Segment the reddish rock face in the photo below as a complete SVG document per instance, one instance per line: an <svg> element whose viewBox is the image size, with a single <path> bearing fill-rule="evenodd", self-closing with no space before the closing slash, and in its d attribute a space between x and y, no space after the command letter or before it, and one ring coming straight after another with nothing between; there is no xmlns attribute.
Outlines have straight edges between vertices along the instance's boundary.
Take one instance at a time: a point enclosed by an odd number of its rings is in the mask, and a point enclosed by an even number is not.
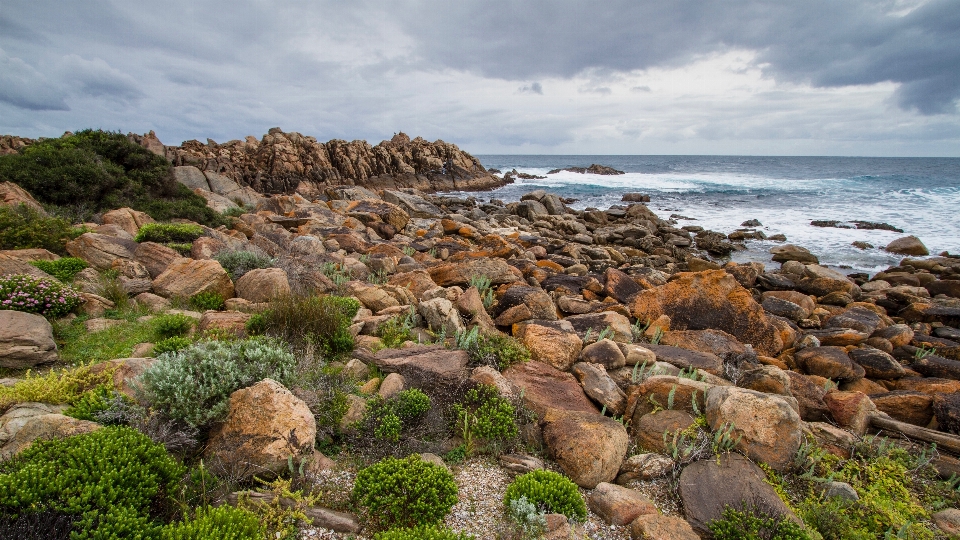
<svg viewBox="0 0 960 540"><path fill-rule="evenodd" d="M563 409L598 414L599 410L589 399L576 379L570 373L562 372L551 366L537 361L532 361L513 365L503 372L503 376L522 391L525 405L534 411L539 417L543 417L547 410L552 408Z"/></svg>
<svg viewBox="0 0 960 540"><path fill-rule="evenodd" d="M682 273L665 285L644 291L637 295L631 306L631 313L641 320L653 320L662 315L670 316L671 328L692 330L715 329L722 330L736 337L740 342L752 344L756 351L767 356L776 356L783 346L778 330L767 318L761 306L753 299L752 295L737 282L735 278L721 269L696 273Z"/></svg>
<svg viewBox="0 0 960 540"><path fill-rule="evenodd" d="M171 263L164 272L153 281L153 287L156 293L167 298L176 297L188 298L196 294L209 291L218 293L225 298L231 298L234 294L234 286L229 276L217 261L211 260L198 260L182 258Z"/></svg>
<svg viewBox="0 0 960 540"><path fill-rule="evenodd" d="M558 409L548 409L541 422L545 446L552 457L571 480L583 488L592 489L602 482L610 482L615 479L626 454L629 438L623 425L613 419L597 414Z"/></svg>
<svg viewBox="0 0 960 540"><path fill-rule="evenodd" d="M437 265L429 269L430 278L438 285L444 287L469 284L470 279L476 276L485 276L489 278L492 284L497 285L517 281L521 279L510 265L504 260L497 258L477 258Z"/></svg>

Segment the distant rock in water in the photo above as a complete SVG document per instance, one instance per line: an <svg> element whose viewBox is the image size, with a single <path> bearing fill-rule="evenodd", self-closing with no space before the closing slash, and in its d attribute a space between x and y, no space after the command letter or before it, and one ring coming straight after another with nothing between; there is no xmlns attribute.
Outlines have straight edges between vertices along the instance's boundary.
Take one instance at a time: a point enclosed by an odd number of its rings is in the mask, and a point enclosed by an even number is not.
<svg viewBox="0 0 960 540"><path fill-rule="evenodd" d="M158 154L166 157L176 166L192 165L205 172L218 173L262 193L289 193L296 191L306 195L323 193L327 187L342 185L356 185L376 190L381 189L414 188L424 192L459 190L470 191L493 189L510 182L491 175L475 157L459 149L456 145L439 140L431 142L419 137L411 139L403 132L375 146L361 140L349 142L336 139L323 143L312 137L293 132L287 133L278 128L273 128L259 140L252 136L219 144L209 138L205 144L194 139L179 146L164 146L153 132L143 135L130 134L130 139Z"/></svg>
<svg viewBox="0 0 960 540"><path fill-rule="evenodd" d="M901 233L905 231L894 226L884 223L864 221L852 221L856 229L865 230L886 230ZM837 220L815 220L810 222L811 226L830 228L839 228L850 229L854 228L845 222Z"/></svg>
<svg viewBox="0 0 960 540"><path fill-rule="evenodd" d="M547 176L541 176L532 174L524 173L517 171L514 167L514 169L508 172L504 176L504 180L508 180L508 183L512 182L514 178L529 180L536 179L545 179Z"/></svg>
<svg viewBox="0 0 960 540"><path fill-rule="evenodd" d="M621 201L626 202L639 202L643 203L650 202L650 196L645 194L637 193L626 193L622 196Z"/></svg>
<svg viewBox="0 0 960 540"><path fill-rule="evenodd" d="M580 167L571 167L560 169L555 169L548 172L547 174L555 174L564 171L566 171L584 174L588 173L602 175L621 175L626 173L624 172L610 167L597 164L593 164L586 168Z"/></svg>

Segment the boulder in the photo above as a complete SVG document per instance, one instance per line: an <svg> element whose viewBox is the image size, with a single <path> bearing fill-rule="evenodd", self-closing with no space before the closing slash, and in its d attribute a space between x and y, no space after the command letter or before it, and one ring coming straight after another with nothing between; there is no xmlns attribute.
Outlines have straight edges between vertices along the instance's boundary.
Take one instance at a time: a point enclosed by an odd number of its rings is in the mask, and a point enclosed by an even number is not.
<svg viewBox="0 0 960 540"><path fill-rule="evenodd" d="M81 420L60 414L42 414L29 417L10 437L0 450L0 461L6 460L18 454L29 447L33 442L39 439L49 439L62 438L91 432L102 427L96 422Z"/></svg>
<svg viewBox="0 0 960 540"><path fill-rule="evenodd" d="M774 291L766 291L761 294L764 301L771 297L786 301L798 306L802 309L805 315L803 318L808 318L816 308L816 304L810 296L797 291L789 290L778 290Z"/></svg>
<svg viewBox="0 0 960 540"><path fill-rule="evenodd" d="M801 420L799 415L788 402L779 396L734 387L716 386L707 391L706 408L706 418L713 432L732 426L732 438L739 441L735 447L751 459L766 463L776 470L783 471L790 467L802 440Z"/></svg>
<svg viewBox="0 0 960 540"><path fill-rule="evenodd" d="M736 453L725 453L716 458L696 462L686 467L680 475L679 490L686 518L696 532L706 537L710 537L709 522L720 518L727 507L740 508L755 506L765 509L779 516L786 516L797 519L779 497L773 487L766 482L766 475L761 468L746 458Z"/></svg>
<svg viewBox="0 0 960 540"><path fill-rule="evenodd" d="M627 274L614 268L607 268L605 275L605 283L603 292L608 296L614 298L618 303L627 304L638 294L643 291L643 288Z"/></svg>
<svg viewBox="0 0 960 540"><path fill-rule="evenodd" d="M878 410L887 414L896 420L923 427L928 426L934 415L933 405L934 401L934 396L919 392L905 391L894 391L870 396L871 401L875 404Z"/></svg>
<svg viewBox="0 0 960 540"><path fill-rule="evenodd" d="M401 208L394 204L377 199L361 199L363 200L349 202L345 209L345 213L349 216L356 217L365 223L369 225L364 215L376 216L377 219L391 226L398 232L403 230L409 221L409 215Z"/></svg>
<svg viewBox="0 0 960 540"><path fill-rule="evenodd" d="M446 392L451 392L461 384L469 375L467 368L469 354L462 350L450 350L441 345L419 345L400 349L384 349L376 353L371 360L378 368L387 373L397 373L403 376L407 387Z"/></svg>
<svg viewBox="0 0 960 540"><path fill-rule="evenodd" d="M873 379L895 379L905 376L906 372L902 365L894 358L890 354L874 348L868 347L851 350L847 355L857 364L864 368L866 377Z"/></svg>
<svg viewBox="0 0 960 540"><path fill-rule="evenodd" d="M819 264L818 258L805 248L791 244L786 244L781 246L776 246L770 249L770 253L773 255L772 260L775 262L780 262L795 261L805 263Z"/></svg>
<svg viewBox="0 0 960 540"><path fill-rule="evenodd" d="M805 375L792 371L783 372L791 379L790 387L791 395L798 400L799 414L804 421L811 422L824 420L829 413L829 409L823 400L825 390L822 385L818 385Z"/></svg>
<svg viewBox="0 0 960 540"><path fill-rule="evenodd" d="M472 372L470 379L475 382L493 387L497 389L499 395L507 399L512 400L520 397L520 393L514 385L504 377L495 367L485 365L476 367Z"/></svg>
<svg viewBox="0 0 960 540"><path fill-rule="evenodd" d="M615 483L623 485L633 481L639 481L663 478L673 470L675 463L672 459L662 454L656 453L648 453L644 454L636 454L627 458L622 465Z"/></svg>
<svg viewBox="0 0 960 540"><path fill-rule="evenodd" d="M816 375L829 379L837 379L847 381L859 379L865 376L864 368L853 362L842 347L830 346L808 347L795 352L796 363L809 374Z"/></svg>
<svg viewBox="0 0 960 540"><path fill-rule="evenodd" d="M512 308L525 307L529 312L523 320L531 319L552 320L558 320L557 310L552 299L548 293L538 287L514 286L502 294L492 311L492 315L495 319ZM503 325L509 324L497 323Z"/></svg>
<svg viewBox="0 0 960 540"><path fill-rule="evenodd" d="M155 358L139 357L131 357L111 360L91 366L91 371L95 373L107 370L113 370L113 385L116 390L132 399L136 397L134 388L137 378L145 372L155 362Z"/></svg>
<svg viewBox="0 0 960 540"><path fill-rule="evenodd" d="M589 397L602 406L614 417L623 415L626 404L626 395L607 373L603 365L592 363L580 362L573 365L572 371Z"/></svg>
<svg viewBox="0 0 960 540"><path fill-rule="evenodd" d="M705 330L671 330L662 334L659 345L665 345L724 357L728 355L740 355L745 353L746 349L735 337L721 330L709 329Z"/></svg>
<svg viewBox="0 0 960 540"><path fill-rule="evenodd" d="M547 410L556 408L596 414L600 411L589 399L576 379L572 374L560 371L548 364L533 360L528 362L515 364L503 371L503 376L521 392L525 405L542 418Z"/></svg>
<svg viewBox="0 0 960 540"><path fill-rule="evenodd" d="M205 176L197 167L191 166L175 166L173 170L174 179L192 190L197 189L210 190L210 186Z"/></svg>
<svg viewBox="0 0 960 540"><path fill-rule="evenodd" d="M658 361L665 362L675 366L679 368L688 370L695 369L702 370L715 375L720 375L723 370L723 362L721 358L714 354L684 349L677 347L662 345L652 345L646 345L646 348L652 351L656 356Z"/></svg>
<svg viewBox="0 0 960 540"><path fill-rule="evenodd" d="M599 516L607 523L611 525L621 526L629 524L642 515L660 513L650 500L635 490L602 481L594 489L587 498L587 504L591 511Z"/></svg>
<svg viewBox="0 0 960 540"><path fill-rule="evenodd" d="M471 279L480 276L485 276L491 280L491 284L496 285L515 282L522 279L505 260L497 258L474 258L455 262L443 263L432 267L428 270L431 278L437 285L444 287L456 285L468 285Z"/></svg>
<svg viewBox="0 0 960 540"><path fill-rule="evenodd" d="M4 276L20 274L25 274L39 278L54 279L53 277L37 268L21 258L10 255L14 251L6 251L0 254L0 276Z"/></svg>
<svg viewBox="0 0 960 540"><path fill-rule="evenodd" d="M625 358L625 364L627 367L642 366L646 364L653 365L656 361L656 355L649 349L640 345L624 343L617 343Z"/></svg>
<svg viewBox="0 0 960 540"><path fill-rule="evenodd" d="M871 335L877 330L886 327L882 317L872 310L859 306L854 306L830 318L823 326L823 328L843 328L852 329L866 334Z"/></svg>
<svg viewBox="0 0 960 540"><path fill-rule="evenodd" d="M348 287L348 292L355 297L366 307L374 312L379 312L385 309L396 307L400 305L399 301L388 293L385 289L375 286L368 286L359 282L351 282Z"/></svg>
<svg viewBox="0 0 960 540"><path fill-rule="evenodd" d="M410 217L417 218L433 219L441 217L443 213L440 209L420 196L400 191L387 190L383 190L382 195L382 199L397 206L406 212Z"/></svg>
<svg viewBox="0 0 960 540"><path fill-rule="evenodd" d="M145 242L138 245L134 253L134 260L144 265L148 271L150 275L154 279L163 273L171 263L183 257L178 252L164 245L152 242Z"/></svg>
<svg viewBox="0 0 960 540"><path fill-rule="evenodd" d="M746 369L737 381L737 386L743 388L752 390L763 393L788 396L792 396L791 389L791 379L784 370L772 365L761 365L754 368Z"/></svg>
<svg viewBox="0 0 960 540"><path fill-rule="evenodd" d="M136 236L142 226L148 223L153 223L156 221L145 213L126 207L115 210L108 211L102 215L102 223L106 225L116 225L132 236Z"/></svg>
<svg viewBox="0 0 960 540"><path fill-rule="evenodd" d="M233 311L214 311L210 310L203 313L197 325L197 332L202 333L212 330L222 331L237 336L246 336L246 324L252 316L248 313Z"/></svg>
<svg viewBox="0 0 960 540"><path fill-rule="evenodd" d="M645 449L667 454L667 442L672 440L678 433L683 432L692 426L697 421L690 413L678 410L662 410L650 413L643 415L637 424L632 427L637 443Z"/></svg>
<svg viewBox="0 0 960 540"><path fill-rule="evenodd" d="M929 251L923 243L915 236L912 235L896 239L889 243L884 249L889 252L902 255L925 256L929 255Z"/></svg>
<svg viewBox="0 0 960 540"><path fill-rule="evenodd" d="M592 343L584 347L580 354L580 359L584 362L602 365L607 370L613 370L622 367L626 364L626 359L619 345L610 339L602 339L602 340Z"/></svg>
<svg viewBox="0 0 960 540"><path fill-rule="evenodd" d="M182 258L169 264L166 270L153 280L154 291L159 295L168 298L180 297L187 298L202 292L217 292L225 298L230 298L234 296L234 286L228 274L216 260L198 260Z"/></svg>
<svg viewBox="0 0 960 540"><path fill-rule="evenodd" d="M228 415L223 424L211 436L204 454L225 469L247 476L279 473L288 468L288 459L292 458L296 464L302 459L312 456L316 434L316 422L308 406L279 383L270 379L265 379L252 386L234 392L230 397Z"/></svg>
<svg viewBox="0 0 960 540"><path fill-rule="evenodd" d="M960 536L960 509L952 508L948 508L932 514L932 520L941 531L950 537Z"/></svg>
<svg viewBox="0 0 960 540"><path fill-rule="evenodd" d="M663 515L658 513L652 513L640 516L630 524L631 538L637 540L698 540L702 538L696 533L688 522L679 517Z"/></svg>
<svg viewBox="0 0 960 540"><path fill-rule="evenodd" d="M264 269L255 269L247 272L236 281L236 296L255 303L267 302L279 296L291 294L291 288L286 274L281 268L268 268Z"/></svg>
<svg viewBox="0 0 960 540"><path fill-rule="evenodd" d="M430 328L439 331L445 331L447 336L452 336L465 329L463 322L459 313L451 301L445 298L433 298L433 299L420 302L417 308L420 315L424 317Z"/></svg>
<svg viewBox="0 0 960 540"><path fill-rule="evenodd" d="M672 328L682 330L700 330L709 328L722 330L736 337L740 342L751 344L758 353L768 356L776 356L783 346L777 327L769 322L762 307L753 299L752 295L737 282L735 278L720 269L695 273L679 273L665 285L644 291L637 296L631 306L631 314L641 320L653 320L663 315L669 316Z"/></svg>
<svg viewBox="0 0 960 540"><path fill-rule="evenodd" d="M706 395L708 390L713 386L700 381L668 375L654 375L635 386L628 392L628 399L624 417L630 420L631 425L636 425L643 416L658 407L665 409L675 409L698 414L704 411Z"/></svg>
<svg viewBox="0 0 960 540"><path fill-rule="evenodd" d="M611 311L604 311L596 313L589 313L577 315L572 315L563 319L571 324L578 334L584 336L589 329L594 337L607 328L612 332L610 339L619 343L629 343L633 341L632 329L629 319L622 314Z"/></svg>
<svg viewBox="0 0 960 540"><path fill-rule="evenodd" d="M629 442L629 438L623 425L613 419L596 414L559 409L548 409L541 422L545 446L549 454L571 480L581 487L592 489L602 482L609 482L615 479L625 456Z"/></svg>
<svg viewBox="0 0 960 540"><path fill-rule="evenodd" d="M559 330L554 327L533 323L523 325L522 330L516 337L529 349L533 360L548 364L562 371L567 371L578 360L582 347L582 340L576 334Z"/></svg>
<svg viewBox="0 0 960 540"><path fill-rule="evenodd" d="M73 256L83 259L98 269L105 270L111 269L115 259L132 259L138 246L136 242L96 233L84 233L77 238L67 243L65 249Z"/></svg>
<svg viewBox="0 0 960 540"><path fill-rule="evenodd" d="M860 392L832 390L824 394L824 401L828 407L832 417L839 426L861 436L866 432L870 424L870 417L878 409L868 396Z"/></svg>
<svg viewBox="0 0 960 540"><path fill-rule="evenodd" d="M48 215L41 205L31 196L31 194L18 185L12 182L7 181L0 183L0 204L7 206L18 206L22 204L44 216Z"/></svg>
<svg viewBox="0 0 960 540"><path fill-rule="evenodd" d="M42 316L24 312L9 310L0 310L0 367L16 369L28 368L56 361L58 357L56 342L54 341L52 325Z"/></svg>
<svg viewBox="0 0 960 540"><path fill-rule="evenodd" d="M808 318L810 314L802 307L790 301L771 296L764 298L761 305L765 311L771 314L786 318L796 322Z"/></svg>
<svg viewBox="0 0 960 540"><path fill-rule="evenodd" d="M960 434L960 393L953 393L949 394L938 394L934 397L933 404L933 410L940 430L950 433L956 434Z"/></svg>
<svg viewBox="0 0 960 540"><path fill-rule="evenodd" d="M66 405L53 405L45 403L31 402L25 402L12 405L0 418L0 448L7 444L29 419L41 415L62 413L68 406ZM4 379L4 381L9 381L12 379Z"/></svg>

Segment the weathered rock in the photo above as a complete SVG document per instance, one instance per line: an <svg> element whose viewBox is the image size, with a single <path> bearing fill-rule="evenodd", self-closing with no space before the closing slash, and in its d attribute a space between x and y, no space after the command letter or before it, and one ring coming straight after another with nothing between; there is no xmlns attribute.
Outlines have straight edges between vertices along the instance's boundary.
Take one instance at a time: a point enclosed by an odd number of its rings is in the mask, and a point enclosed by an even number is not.
<svg viewBox="0 0 960 540"><path fill-rule="evenodd" d="M44 217L48 214L43 208L31 195L31 194L15 183L7 181L0 183L0 204L7 206L18 206L22 204L39 213Z"/></svg>
<svg viewBox="0 0 960 540"><path fill-rule="evenodd" d="M270 379L265 379L252 386L237 391L230 395L228 415L223 425L211 435L205 454L226 469L247 476L278 473L288 468L288 459L292 457L296 462L312 454L316 432L316 422L307 405L280 384Z"/></svg>
<svg viewBox="0 0 960 540"><path fill-rule="evenodd" d="M646 345L646 348L652 351L656 356L658 361L665 362L675 366L679 368L688 370L695 369L702 370L715 375L721 374L723 369L723 360L714 354L690 350L664 345L652 345Z"/></svg>
<svg viewBox="0 0 960 540"><path fill-rule="evenodd" d="M770 253L773 255L772 260L776 262L780 262L795 261L803 263L819 264L818 258L805 248L791 244L787 244L780 246L776 246L770 249Z"/></svg>
<svg viewBox="0 0 960 540"><path fill-rule="evenodd" d="M872 379L895 379L905 376L906 372L901 364L888 353L873 348L865 347L852 350L848 354L853 361L863 367L865 371L865 376Z"/></svg>
<svg viewBox="0 0 960 540"><path fill-rule="evenodd" d="M949 394L938 394L934 397L933 404L933 410L940 430L950 433L956 434L960 434L960 393L953 393Z"/></svg>
<svg viewBox="0 0 960 540"><path fill-rule="evenodd" d="M500 466L512 475L526 474L535 470L542 470L545 466L543 461L537 457L525 454L501 454L498 459Z"/></svg>
<svg viewBox="0 0 960 540"><path fill-rule="evenodd" d="M168 298L179 297L187 298L202 292L215 292L226 298L234 297L234 286L228 274L216 260L198 260L182 258L170 263L164 272L154 279L153 286L155 292L161 296Z"/></svg>
<svg viewBox="0 0 960 540"><path fill-rule="evenodd" d="M495 368L491 366L480 366L473 369L470 379L475 382L493 387L497 389L499 395L507 399L512 400L520 397L518 389L509 381Z"/></svg>
<svg viewBox="0 0 960 540"><path fill-rule="evenodd" d="M35 441L39 439L49 439L62 438L91 432L102 427L95 422L77 419L60 414L55 413L32 416L25 421L0 449L0 460L6 460L25 450Z"/></svg>
<svg viewBox="0 0 960 540"><path fill-rule="evenodd" d="M572 324L577 333L584 336L589 329L594 337L607 328L613 333L609 338L618 343L630 343L633 339L632 331L629 319L622 314L611 311L604 311L596 313L591 313L568 316L564 320Z"/></svg>
<svg viewBox="0 0 960 540"><path fill-rule="evenodd" d="M441 345L420 345L401 349L384 349L374 355L372 362L386 373L400 373L409 387L431 390L451 391L468 377L467 364L469 360L468 352L461 350L449 350Z"/></svg>
<svg viewBox="0 0 960 540"><path fill-rule="evenodd" d="M896 239L889 243L884 249L889 252L903 255L924 256L929 255L929 251L923 243L915 236L912 235Z"/></svg>
<svg viewBox="0 0 960 540"><path fill-rule="evenodd" d="M376 216L377 219L391 226L397 231L402 231L406 226L409 221L409 216L403 209L396 205L379 199L365 199L357 201L352 201L345 207L345 213L351 217L355 217L367 224L370 225L369 221L363 215L369 215Z"/></svg>
<svg viewBox="0 0 960 540"><path fill-rule="evenodd" d="M836 390L830 390L824 396L824 401L830 410L831 416L839 426L861 436L868 430L870 422L870 415L877 410L875 405L869 397L859 392L847 392Z"/></svg>
<svg viewBox="0 0 960 540"><path fill-rule="evenodd" d="M623 415L626 404L626 395L607 373L603 366L599 364L584 362L573 364L572 371L579 381L585 392L589 397L602 406L614 417Z"/></svg>
<svg viewBox="0 0 960 540"><path fill-rule="evenodd" d="M820 421L825 419L829 413L829 409L823 400L825 389L812 381L805 375L792 371L784 371L791 379L790 389L792 394L797 400L799 408L799 414L804 421L811 422Z"/></svg>
<svg viewBox="0 0 960 540"><path fill-rule="evenodd" d="M359 282L351 282L348 286L348 292L355 297L366 307L374 312L379 312L385 309L399 306L400 304L398 300L392 296L384 288L373 286L368 286Z"/></svg>
<svg viewBox="0 0 960 540"><path fill-rule="evenodd" d="M643 383L632 388L628 393L628 400L624 417L629 419L634 426L643 415L653 411L655 407L682 410L687 412L694 413L694 401L698 411L703 413L705 405L706 393L712 386L706 383L690 379L667 375L656 375L646 379Z"/></svg>
<svg viewBox="0 0 960 540"><path fill-rule="evenodd" d="M702 538L696 533L688 522L678 517L664 515L657 513L652 513L640 516L630 524L631 538L635 540L698 540Z"/></svg>
<svg viewBox="0 0 960 540"><path fill-rule="evenodd" d="M132 236L136 236L142 226L149 223L153 223L155 220L145 213L126 207L115 210L108 211L102 215L102 223L106 225L116 225Z"/></svg>
<svg viewBox="0 0 960 540"><path fill-rule="evenodd" d="M893 391L869 396L879 411L886 413L896 420L923 427L929 424L934 415L933 405L935 397L920 392L902 391Z"/></svg>
<svg viewBox="0 0 960 540"><path fill-rule="evenodd" d="M786 318L796 322L809 317L809 313L802 307L790 301L771 296L764 298L761 305L764 309L768 313Z"/></svg>
<svg viewBox="0 0 960 540"><path fill-rule="evenodd" d="M648 453L644 454L636 454L627 458L621 466L616 482L622 485L634 481L650 480L664 477L672 471L675 464L672 459L662 454L656 453Z"/></svg>
<svg viewBox="0 0 960 540"><path fill-rule="evenodd" d="M451 301L444 298L436 298L429 300L420 302L417 308L419 312L427 322L430 328L439 331L445 331L448 336L454 335L465 328L459 313Z"/></svg>
<svg viewBox="0 0 960 540"><path fill-rule="evenodd" d="M734 453L725 453L714 459L709 459L696 462L686 467L681 474L679 484L680 495L688 522L698 534L710 537L709 522L720 518L726 507L739 508L754 506L763 508L775 515L796 518L779 497L774 489L766 481L766 476L762 469L741 455Z"/></svg>
<svg viewBox="0 0 960 540"><path fill-rule="evenodd" d="M197 326L197 331L201 333L212 330L216 330L242 337L246 335L246 324L252 316L248 313L236 311L207 311L202 314Z"/></svg>
<svg viewBox="0 0 960 540"><path fill-rule="evenodd" d="M828 452L844 459L849 459L852 448L857 439L855 435L845 430L824 422L811 422L806 425L809 435L813 436L819 446Z"/></svg>
<svg viewBox="0 0 960 540"><path fill-rule="evenodd" d="M544 325L531 323L524 325L521 333L515 336L530 350L532 360L548 364L562 371L567 371L577 360L582 349L582 340L574 333L566 332Z"/></svg>
<svg viewBox="0 0 960 540"><path fill-rule="evenodd" d="M782 471L792 465L793 458L800 445L802 436L800 415L782 397L734 387L715 386L707 392L706 407L707 420L712 430L716 431L732 425L732 438L739 441L735 447L751 458L766 463L775 469Z"/></svg>
<svg viewBox="0 0 960 540"><path fill-rule="evenodd" d="M795 352L795 358L798 364L809 374L817 375L829 379L837 379L851 381L865 377L865 369L853 362L842 347L828 346L810 347Z"/></svg>
<svg viewBox="0 0 960 540"><path fill-rule="evenodd" d="M554 408L598 414L599 410L590 400L584 392L581 386L572 374L560 371L548 364L534 360L526 363L515 364L503 371L503 376L511 383L522 391L524 404L534 412L537 416L542 418L547 410Z"/></svg>
<svg viewBox="0 0 960 540"><path fill-rule="evenodd" d="M638 444L646 449L667 454L667 443L674 440L675 436L691 427L697 421L690 413L679 410L662 410L645 414L632 429Z"/></svg>
<svg viewBox="0 0 960 540"><path fill-rule="evenodd" d="M825 328L848 328L871 335L877 330L886 326L882 318L876 313L863 307L857 306L846 309L840 313L830 318L823 326Z"/></svg>
<svg viewBox="0 0 960 540"><path fill-rule="evenodd" d="M508 310L522 306L526 308L529 314L525 319L557 320L558 316L553 300L548 293L538 287L514 286L508 289L500 298L492 311L492 315L495 319ZM506 325L502 323L497 324Z"/></svg>
<svg viewBox="0 0 960 540"><path fill-rule="evenodd" d="M83 259L98 269L107 270L111 269L114 259L133 259L134 253L138 246L135 242L101 234L93 233L84 233L74 240L67 243L65 248L73 256Z"/></svg>
<svg viewBox="0 0 960 540"><path fill-rule="evenodd" d="M41 415L62 413L68 406L66 405L53 405L45 403L31 402L25 402L12 405L0 418L0 448L7 444L29 419ZM5 379L5 381L17 381L14 379ZM8 385L3 386L12 386L12 384Z"/></svg>
<svg viewBox="0 0 960 540"><path fill-rule="evenodd" d="M671 330L662 334L659 345L665 345L721 356L744 354L746 347L733 336L721 330L707 329L705 330Z"/></svg>
<svg viewBox="0 0 960 540"><path fill-rule="evenodd" d="M626 359L620 347L617 343L609 339L602 339L602 340L592 343L584 347L580 354L580 358L583 362L587 362L601 365L607 370L613 370L622 367L626 364Z"/></svg>
<svg viewBox="0 0 960 540"><path fill-rule="evenodd" d="M492 319L485 309L480 293L476 287L469 287L459 297L456 302L456 306L461 315L471 322L471 325L475 325L479 327L482 334L490 334L497 331Z"/></svg>
<svg viewBox="0 0 960 540"><path fill-rule="evenodd" d="M953 508L948 508L932 514L932 519L938 528L944 533L950 537L954 537L960 535L960 510Z"/></svg>
<svg viewBox="0 0 960 540"><path fill-rule="evenodd" d="M152 278L156 278L164 272L170 264L183 257L178 252L164 245L152 242L145 242L138 245L134 252L134 260L141 263L146 267Z"/></svg>
<svg viewBox="0 0 960 540"><path fill-rule="evenodd" d="M732 276L721 270L694 273L681 273L665 285L639 293L631 306L631 314L641 320L652 320L662 315L670 316L672 328L696 330L712 328L722 330L736 337L740 342L752 344L756 351L767 356L775 356L783 347L777 328L768 321L761 306L753 298Z"/></svg>
<svg viewBox="0 0 960 540"><path fill-rule="evenodd" d="M834 329L816 330L810 331L807 335L817 338L818 342L822 345L836 347L845 347L851 345L858 345L865 341L869 336L868 334L851 329L843 328L832 328Z"/></svg>
<svg viewBox="0 0 960 540"><path fill-rule="evenodd" d="M605 482L601 482L596 486L587 499L587 503L590 510L599 516L608 524L620 526L629 524L642 515L660 513L650 500L638 492L618 485Z"/></svg>
<svg viewBox="0 0 960 540"><path fill-rule="evenodd" d="M624 343L617 343L625 358L625 365L629 367L648 365L653 365L656 361L656 354L646 348L640 345Z"/></svg>
<svg viewBox="0 0 960 540"><path fill-rule="evenodd" d="M785 371L775 366L769 365L762 365L754 368L745 370L737 381L737 386L747 389L769 394L775 394L788 396L792 396L791 389L791 380Z"/></svg>
<svg viewBox="0 0 960 540"><path fill-rule="evenodd" d="M607 268L605 275L604 293L621 303L628 304L638 294L643 291L642 287L628 275L614 268Z"/></svg>
<svg viewBox="0 0 960 540"><path fill-rule="evenodd" d="M839 497L844 500L849 501L855 501L859 500L859 496L853 486L845 482L831 481L823 484L822 489L822 493L825 498L830 499L835 497Z"/></svg>
<svg viewBox="0 0 960 540"><path fill-rule="evenodd" d="M277 297L291 294L291 288L286 274L281 268L267 268L265 269L255 269L247 272L236 281L236 296L252 302L267 302Z"/></svg>
<svg viewBox="0 0 960 540"><path fill-rule="evenodd" d="M417 218L438 218L442 215L442 211L437 207L420 196L410 193L399 191L385 190L381 193L384 201L394 204L404 210L410 217Z"/></svg>
<svg viewBox="0 0 960 540"><path fill-rule="evenodd" d="M545 445L550 455L572 481L584 488L592 489L602 482L609 482L615 479L625 456L629 442L629 438L622 424L612 419L595 414L559 409L548 409L541 422Z"/></svg>
<svg viewBox="0 0 960 540"><path fill-rule="evenodd" d="M440 264L429 269L429 274L432 280L439 286L446 287L457 285L468 285L472 277L485 276L490 279L492 284L496 285L521 281L521 277L514 273L514 269L502 259L494 258L476 258L455 262Z"/></svg>
<svg viewBox="0 0 960 540"><path fill-rule="evenodd" d="M9 310L0 310L0 367L16 369L22 369L56 361L58 357L57 348L51 324L42 316L24 312Z"/></svg>
<svg viewBox="0 0 960 540"><path fill-rule="evenodd" d="M21 258L10 255L11 251L0 253L0 276L14 275L19 274L26 274L31 276L40 278L53 279L50 275L42 271Z"/></svg>
<svg viewBox="0 0 960 540"><path fill-rule="evenodd" d="M178 166L173 168L174 179L192 190L199 189L210 191L210 186L204 174L198 168L191 166Z"/></svg>

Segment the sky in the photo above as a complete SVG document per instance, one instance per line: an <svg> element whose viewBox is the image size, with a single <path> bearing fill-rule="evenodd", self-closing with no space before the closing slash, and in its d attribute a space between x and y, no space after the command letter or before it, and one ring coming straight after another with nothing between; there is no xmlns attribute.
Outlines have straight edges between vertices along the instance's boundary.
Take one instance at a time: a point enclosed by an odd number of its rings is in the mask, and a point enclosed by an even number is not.
<svg viewBox="0 0 960 540"><path fill-rule="evenodd" d="M960 0L607 0L603 1L517 0L268 1L262 0L132 2L103 0L0 0L0 134L54 137L68 130L94 128L142 133L152 130L169 146L191 139L224 141L261 136L273 127L328 139L365 139L375 144L399 131L431 140L442 139L475 154L679 154L937 156L960 157Z"/></svg>

